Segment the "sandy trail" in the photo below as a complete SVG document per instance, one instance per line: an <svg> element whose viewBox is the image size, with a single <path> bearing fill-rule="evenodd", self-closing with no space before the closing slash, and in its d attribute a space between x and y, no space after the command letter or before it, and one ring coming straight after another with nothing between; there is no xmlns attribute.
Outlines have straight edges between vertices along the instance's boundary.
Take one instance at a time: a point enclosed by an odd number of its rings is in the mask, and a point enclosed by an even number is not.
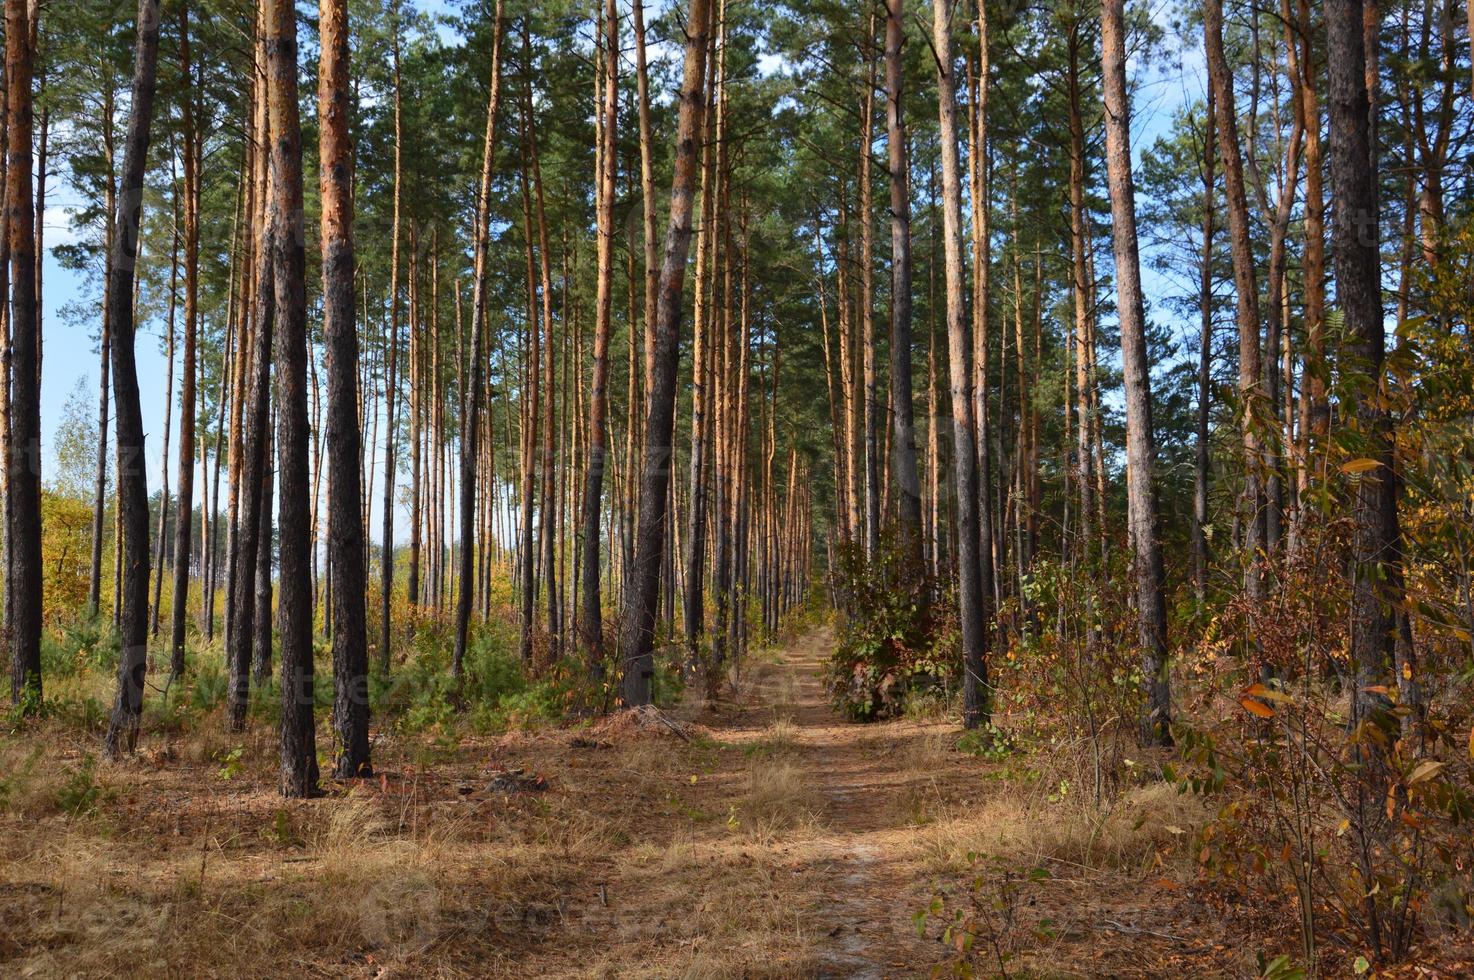
<svg viewBox="0 0 1474 980"><path fill-rule="evenodd" d="M820 677L822 665L832 651L835 638L827 627L801 636L772 663L756 668L749 690L756 704L744 723L714 731L717 738L738 741L751 735L753 714L789 723L794 747L790 757L821 804L815 834L802 840L776 839L771 846L775 850L797 849L820 883L821 895L808 926L814 939L820 977L878 978L922 974L941 954L936 942L918 938L912 916L926 903L927 886L901 856L914 827L908 815L907 798L926 782L927 774L910 770L901 747L908 738L937 737L946 726L897 721L870 726L844 722L828 703Z"/></svg>

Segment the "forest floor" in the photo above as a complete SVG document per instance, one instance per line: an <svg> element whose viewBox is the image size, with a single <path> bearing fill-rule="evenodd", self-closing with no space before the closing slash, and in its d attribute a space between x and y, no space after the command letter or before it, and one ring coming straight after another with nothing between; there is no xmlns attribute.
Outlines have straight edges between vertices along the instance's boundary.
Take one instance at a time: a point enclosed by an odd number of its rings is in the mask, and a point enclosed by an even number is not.
<svg viewBox="0 0 1474 980"><path fill-rule="evenodd" d="M904 719L863 726L841 721L827 703L819 672L835 640L821 627L778 650L754 652L734 695L713 707L694 699L642 725L632 716L484 738L376 742L377 777L349 786L326 780L323 799L291 803L276 796L274 735L260 724L237 746L224 732L148 736L136 761L92 765L84 737L46 739L46 757L24 756L19 738L0 742L0 789L11 797L0 813L0 975L98 975L857 977L925 977L952 952L934 916L919 936L915 919L940 895L943 918L961 910L976 917L981 975L1084 976L1254 976L1255 935L1284 933L1200 889L1183 848L1203 816L1196 802L1159 783L1128 788L1108 811L1084 803L1076 753L1056 751L987 759L957 751L958 727L947 720ZM70 817L40 801L93 796Z"/></svg>

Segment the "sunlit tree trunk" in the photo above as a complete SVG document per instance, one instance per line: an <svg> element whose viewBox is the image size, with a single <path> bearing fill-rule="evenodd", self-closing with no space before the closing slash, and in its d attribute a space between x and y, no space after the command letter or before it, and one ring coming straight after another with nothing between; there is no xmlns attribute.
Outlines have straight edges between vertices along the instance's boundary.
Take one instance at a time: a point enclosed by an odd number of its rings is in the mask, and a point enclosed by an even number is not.
<svg viewBox="0 0 1474 980"><path fill-rule="evenodd" d="M990 44L986 0L976 0L976 22L978 41L975 100L971 107L969 131L971 145L969 181L972 211L973 299L972 320L973 420L975 425L976 481L979 504L977 517L980 585L984 604L984 630L991 634L999 583L998 536L994 518L992 428L989 413L989 344L990 268L991 262L989 216L990 207L987 175L988 137L988 99L990 83ZM986 658L989 638L983 638L983 654ZM986 705L979 718L989 714Z"/></svg>
<svg viewBox="0 0 1474 980"><path fill-rule="evenodd" d="M267 419L263 464L258 502L259 516L259 530L257 536L257 555L253 588L254 603L251 663L252 682L259 690L264 688L272 673L274 631L273 602L274 595L273 560L274 527L276 408L274 398L271 412ZM278 394L274 385L272 394Z"/></svg>
<svg viewBox="0 0 1474 980"><path fill-rule="evenodd" d="M1155 744L1170 744L1170 691L1168 681L1167 614L1158 499L1153 411L1136 227L1134 183L1131 170L1130 119L1126 72L1124 0L1104 0L1101 13L1107 168L1112 214L1112 229L1127 413L1128 537L1133 553L1139 642L1141 646L1143 683L1146 695L1142 726L1144 741Z"/></svg>
<svg viewBox="0 0 1474 980"><path fill-rule="evenodd" d="M111 287L112 244L116 217L115 170L115 155L113 143L113 103L111 88L104 92L102 112L103 152L107 174L104 198L104 290L100 345L99 401L97 438L98 442L94 490L91 562L90 566L88 611L90 616L97 616L100 611L103 542L107 496L107 477L110 383L113 324L110 318L111 305L108 292ZM14 331L14 316L12 312L10 326Z"/></svg>
<svg viewBox="0 0 1474 980"><path fill-rule="evenodd" d="M877 82L877 56L875 48L875 15L873 11L869 16L861 54L866 64L864 89L861 96L860 153L858 180L860 239L860 307L857 318L860 322L864 392L863 409L865 488L864 522L866 554L873 554L879 539L882 495L880 437L881 418L878 413L874 304L874 255L873 158L874 104Z"/></svg>
<svg viewBox="0 0 1474 980"><path fill-rule="evenodd" d="M679 359L680 324L698 161L697 137L701 131L705 105L704 83L711 27L710 0L691 0L687 21L682 90L680 95L669 223L659 285L653 369L649 377L649 397L640 480L639 514L634 575L626 594L622 646L624 703L631 705L647 704L651 701L654 670L652 647L661 562L665 556L677 371Z"/></svg>
<svg viewBox="0 0 1474 980"><path fill-rule="evenodd" d="M933 45L937 58L942 176L942 202L945 258L946 304L953 447L952 462L958 537L956 560L958 580L958 613L961 625L963 662L964 726L972 728L987 722L991 715L991 690L988 677L988 614L982 569L984 540L980 535L979 509L987 506L979 494L977 466L973 360L974 342L967 317L962 252L961 179L956 120L955 74L950 45L951 19L949 5L939 0L933 4Z"/></svg>
<svg viewBox="0 0 1474 980"><path fill-rule="evenodd" d="M231 583L227 591L229 610L226 633L227 686L227 721L233 731L245 727L250 685L251 658L256 628L271 628L255 622L255 590L259 553L259 536L264 533L260 503L262 483L270 466L267 447L270 440L271 359L276 308L271 249L279 224L269 191L268 145L270 141L266 65L265 8L258 11L257 63L261 81L257 88L255 128L257 146L261 148L256 160L257 186L255 194L257 228L251 262L252 325L251 346L242 383L236 504Z"/></svg>
<svg viewBox="0 0 1474 980"><path fill-rule="evenodd" d="M153 595L151 605L149 632L151 637L157 638L158 634L166 549L170 497L169 490L168 469L171 441L174 378L176 361L178 277L181 217L179 200L181 190L177 180L171 182L174 191L169 288L166 319L166 350L165 411L163 427L159 514L155 539L155 556L153 564Z"/></svg>
<svg viewBox="0 0 1474 980"><path fill-rule="evenodd" d="M334 692L333 726L337 745L333 776L343 779L370 775L365 539L361 494L362 441L359 418L359 355L354 293L353 178L355 159L349 117L351 106L348 0L322 0L319 7L321 48L318 91L321 214L323 325L328 392L327 448L329 492L327 552Z"/></svg>
<svg viewBox="0 0 1474 980"><path fill-rule="evenodd" d="M395 0L391 13L392 27L392 59L394 90L392 111L394 144L393 157L389 305L389 331L385 347L386 371L384 421L384 460L381 539L379 659L381 673L388 675L392 656L392 595L394 571L394 488L396 472L397 408L399 328L399 257L402 191L402 110L400 77L399 6Z"/></svg>
<svg viewBox="0 0 1474 980"><path fill-rule="evenodd" d="M189 41L189 4L180 4L179 73L184 86L181 102L181 121L183 146L183 195L184 295L179 452L177 486L178 503L175 530L170 645L171 677L178 678L184 670L184 642L189 589L194 496L197 376L199 261L202 143L197 126L196 101ZM211 516L202 493L202 538L207 540ZM205 575L206 561L199 564L200 576ZM205 459L199 460L203 471Z"/></svg>
<svg viewBox="0 0 1474 980"><path fill-rule="evenodd" d="M1253 408L1261 396L1259 383L1260 363L1258 291L1231 73L1224 56L1221 0L1204 0L1204 24L1209 80L1214 94L1217 137L1224 174L1224 189L1236 293L1236 316L1239 344L1239 395L1243 402L1242 439L1245 475L1241 512L1244 530L1245 570L1245 594L1251 609L1257 610L1263 598L1263 553L1266 546L1264 504L1260 478L1261 441Z"/></svg>
<svg viewBox="0 0 1474 980"><path fill-rule="evenodd" d="M600 573L600 519L607 443L606 422L609 336L611 331L613 276L614 200L617 172L618 76L619 29L616 0L606 0L603 13L604 43L604 83L600 136L602 141L596 187L597 235L597 289L593 351L593 373L589 393L590 405L587 468L582 505L582 585L581 620L583 653L592 665L603 661ZM633 332L633 321L626 326Z"/></svg>
<svg viewBox="0 0 1474 980"><path fill-rule="evenodd" d="M276 337L276 374L279 397L277 440L279 474L281 687L282 697L280 790L288 798L313 796L319 791L313 710L313 623L310 544L309 446L310 442L307 383L308 342L305 279L302 152L298 98L296 21L294 0L269 0L267 16L268 85L272 164L271 205L279 223L272 245L277 314Z"/></svg>
<svg viewBox="0 0 1474 980"><path fill-rule="evenodd" d="M1298 63L1301 74L1299 94L1304 103L1306 176L1304 222L1304 300L1303 317L1306 342L1299 413L1300 447L1299 491L1302 503L1299 513L1302 521L1310 517L1306 492L1312 480L1324 478L1323 456L1330 427L1330 410L1327 395L1325 352L1325 205L1323 189L1320 109L1312 37L1312 24L1309 0L1298 0L1298 29L1301 47Z"/></svg>
<svg viewBox="0 0 1474 980"><path fill-rule="evenodd" d="M1202 240L1199 264L1199 310L1200 316L1194 470L1193 537L1193 576L1195 596L1200 608L1206 600L1210 549L1208 539L1208 503L1210 455L1209 428L1211 405L1211 377L1213 330L1213 262L1217 190L1215 172L1217 153L1215 143L1215 104L1211 87L1207 94L1202 144L1201 179L1203 187L1202 206Z"/></svg>
<svg viewBox="0 0 1474 980"><path fill-rule="evenodd" d="M709 267L716 213L716 156L714 133L716 113L709 102L705 113L700 187L701 212L695 261L691 397L692 401L688 491L688 527L683 618L688 660L692 665L699 662L704 631L707 523L706 488L707 461L710 453L707 436L709 427L712 330L710 323L709 287L710 279ZM709 98L713 95L716 58L708 58L705 88Z"/></svg>
<svg viewBox="0 0 1474 980"><path fill-rule="evenodd" d="M475 580L473 565L476 541L475 512L482 403L484 395L484 354L488 300L487 289L491 194L501 79L502 3L498 0L493 26L492 60L474 235L472 308L469 377L466 388L460 476L460 544L455 643L452 662L452 677L461 679L467 643ZM488 492L495 493L495 480L487 482ZM479 538L484 544L487 537L483 534Z"/></svg>
<svg viewBox="0 0 1474 980"><path fill-rule="evenodd" d="M1090 222L1085 200L1086 138L1081 108L1080 50L1083 44L1080 19L1073 19L1069 27L1066 85L1068 96L1070 226L1073 311L1073 431L1075 438L1073 475L1078 498L1075 552L1085 565L1089 565L1094 531L1092 524L1096 512L1092 466L1093 444L1091 437L1089 352L1093 298L1093 283L1089 274L1087 257ZM1066 415L1071 416L1070 399L1066 397Z"/></svg>

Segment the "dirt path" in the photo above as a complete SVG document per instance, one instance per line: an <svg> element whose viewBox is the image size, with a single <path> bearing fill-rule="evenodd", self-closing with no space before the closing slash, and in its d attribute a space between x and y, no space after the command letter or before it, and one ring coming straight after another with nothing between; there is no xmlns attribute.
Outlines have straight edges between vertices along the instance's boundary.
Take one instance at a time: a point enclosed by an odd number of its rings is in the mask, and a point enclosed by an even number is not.
<svg viewBox="0 0 1474 980"><path fill-rule="evenodd" d="M749 714L769 713L778 727L791 726L792 760L819 801L818 820L812 836L775 840L771 846L779 852L796 847L823 893L808 925L814 940L818 977L878 978L919 973L940 955L936 943L919 940L911 917L926 901L910 862L903 859L909 833L915 830L906 805L926 775L908 770L903 744L910 739L940 736L946 726L901 721L866 727L842 721L829 704L821 680L822 665L832 651L835 638L827 628L804 635L770 662L755 669L750 695L758 704ZM739 742L753 734L750 720L715 735Z"/></svg>
<svg viewBox="0 0 1474 980"><path fill-rule="evenodd" d="M716 975L879 979L925 976L951 952L939 941L940 924L933 920L919 937L914 916L944 892L949 914L960 907L980 911L987 935L979 934L981 975L1093 976L1224 975L1226 942L1214 914L1160 868L1153 872L1137 853L1150 854L1156 840L1175 841L1159 827L1182 801L1174 794L1125 803L1111 816L1093 824L1076 819L1081 809L1050 805L1053 812L1028 816L1019 811L1030 793L1009 785L1000 765L955 751L958 729L953 721L900 719L868 725L846 723L830 708L820 675L836 641L828 628L810 632L751 668L745 688L746 706L740 712L699 716L723 745L761 745L779 739L786 747L781 756L814 806L815 820L762 841L757 861L797 877L803 898L797 931L807 951L802 969L764 971L730 963ZM1123 827L1133 839L1118 852L1129 866L1117 869L1071 860L1080 841L1106 839ZM1006 872L967 858L974 851L1001 855ZM1043 874L1043 878L1000 889L1001 876ZM965 882L986 881L981 894L966 896Z"/></svg>

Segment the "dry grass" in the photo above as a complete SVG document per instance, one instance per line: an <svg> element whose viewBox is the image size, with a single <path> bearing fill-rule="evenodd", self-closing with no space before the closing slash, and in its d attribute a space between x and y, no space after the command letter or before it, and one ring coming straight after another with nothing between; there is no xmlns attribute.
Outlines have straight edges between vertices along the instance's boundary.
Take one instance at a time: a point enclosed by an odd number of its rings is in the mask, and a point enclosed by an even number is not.
<svg viewBox="0 0 1474 980"><path fill-rule="evenodd" d="M670 714L693 734L689 739L624 720L619 729L535 731L450 744L431 767L414 764L421 746L409 736L375 743L377 778L350 787L328 783L322 800L287 802L277 797L275 735L261 724L244 736L225 733L211 716L195 730L148 735L135 762L87 765L96 739L54 725L0 740L0 831L11 844L0 866L0 976L237 976L242 975L753 978L851 974L857 950L895 975L923 975L937 954L933 943L918 941L909 920L938 886L957 882L973 851L1031 864L1050 859L1085 865L1135 899L1139 871L1201 819L1194 801L1157 784L1131 784L1102 809L1090 797L1085 753L1053 749L991 762L957 753L955 727L909 720L873 726L840 726L825 709L806 670L814 652L800 649L785 666L758 665L750 704L727 710L726 722L692 704ZM514 767L546 777L547 791L509 795L488 790L491 773ZM69 813L85 769L96 790L90 808ZM240 759L224 779L222 760L239 747Z"/></svg>
<svg viewBox="0 0 1474 980"><path fill-rule="evenodd" d="M961 808L935 793L923 808L928 826L916 839L930 868L956 870L966 867L968 853L981 853L1029 863L1052 859L1095 870L1140 871L1188 837L1209 815L1201 799L1180 793L1173 785L1159 781L1133 782L1140 767L1133 763L1106 778L1107 789L1098 800L1094 792L1096 773L1093 748L1083 742L1039 747L1008 760L993 791L980 801Z"/></svg>
<svg viewBox="0 0 1474 980"><path fill-rule="evenodd" d="M952 810L919 833L917 843L931 869L957 871L967 868L969 853L999 856L1027 864L1055 859L1090 869L1143 871L1157 852L1174 846L1201 823L1204 813L1201 803L1162 783L1133 789L1111 805L1098 808L1087 801L1069 800L1041 804L1037 797L1006 794L991 797L976 807Z"/></svg>
<svg viewBox="0 0 1474 980"><path fill-rule="evenodd" d="M794 764L782 761L765 760L754 762L748 774L747 794L734 812L734 818L749 839L758 842L770 842L783 835L814 826L817 806L811 785L812 776Z"/></svg>
<svg viewBox="0 0 1474 980"><path fill-rule="evenodd" d="M752 834L727 824L730 812L750 813L752 832L769 838L801 825L809 813L796 767L755 769L740 746L654 735L628 738L605 748L574 749L566 737L463 743L428 771L411 766L414 744L381 744L375 762L384 776L310 802L283 802L275 793L275 744L268 731L233 737L211 726L189 734L146 737L138 759L114 766L85 761L94 741L48 725L23 735L0 737L0 832L14 843L0 867L0 974L34 976L308 974L411 976L776 976L802 973L808 957L802 910L812 905L814 881L779 870L750 847ZM484 790L490 771L513 766L548 775L550 791L509 796ZM95 791L86 812L68 814L61 801L84 768ZM792 725L779 721L767 733L772 745L790 751ZM220 760L238 747L239 759L225 779Z"/></svg>

